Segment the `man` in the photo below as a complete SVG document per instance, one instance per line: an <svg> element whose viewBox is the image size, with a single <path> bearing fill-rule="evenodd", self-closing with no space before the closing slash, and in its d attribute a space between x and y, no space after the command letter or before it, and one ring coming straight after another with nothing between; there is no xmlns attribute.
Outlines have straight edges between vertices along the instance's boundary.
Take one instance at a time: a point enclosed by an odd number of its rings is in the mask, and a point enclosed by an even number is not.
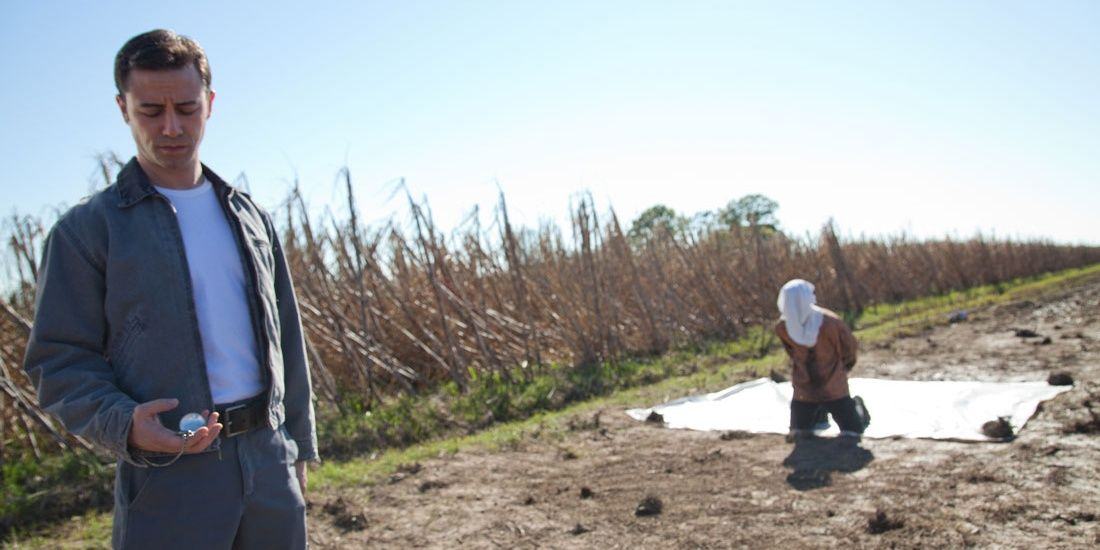
<svg viewBox="0 0 1100 550"><path fill-rule="evenodd" d="M215 95L206 56L197 42L168 30L156 30L133 37L115 57L116 102L137 146L137 155L120 171L116 183L86 199L61 217L48 236L37 285L36 315L24 366L37 388L41 405L74 433L88 438L117 455L113 544L117 548L305 548L306 461L317 460L312 394L297 304L285 258L269 215L199 162L199 147ZM202 419L189 435L177 433L182 417Z"/></svg>
<svg viewBox="0 0 1100 550"><path fill-rule="evenodd" d="M858 345L850 329L831 311L817 305L814 284L801 279L794 279L783 285L776 302L782 318L775 326L775 331L790 358L793 395L791 405L790 440L811 436L819 421L819 412L823 410L832 415L841 431L841 435L858 441L870 422L870 416L861 398L849 396L848 375L856 363Z"/></svg>

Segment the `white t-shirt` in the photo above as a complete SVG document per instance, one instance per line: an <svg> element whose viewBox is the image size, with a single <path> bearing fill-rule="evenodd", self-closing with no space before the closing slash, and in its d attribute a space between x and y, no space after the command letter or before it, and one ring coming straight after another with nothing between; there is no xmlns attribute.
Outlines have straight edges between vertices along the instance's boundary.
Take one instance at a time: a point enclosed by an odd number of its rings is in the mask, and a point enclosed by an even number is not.
<svg viewBox="0 0 1100 550"><path fill-rule="evenodd" d="M215 404L229 403L257 395L264 390L246 291L245 268L231 228L211 183L205 178L197 188L182 190L155 187L159 192L168 198L176 211L186 253L211 393Z"/></svg>

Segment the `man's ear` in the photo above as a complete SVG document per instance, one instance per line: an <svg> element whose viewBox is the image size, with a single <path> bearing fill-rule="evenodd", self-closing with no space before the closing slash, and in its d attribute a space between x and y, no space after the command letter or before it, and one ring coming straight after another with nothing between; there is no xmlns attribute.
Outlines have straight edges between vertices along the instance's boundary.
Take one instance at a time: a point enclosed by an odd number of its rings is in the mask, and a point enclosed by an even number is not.
<svg viewBox="0 0 1100 550"><path fill-rule="evenodd" d="M125 99L122 94L117 94L115 99L124 120L128 125L129 121L129 118L126 107Z"/></svg>
<svg viewBox="0 0 1100 550"><path fill-rule="evenodd" d="M209 88L208 93L208 109L206 118L208 119L212 113L214 100L216 95L215 91Z"/></svg>

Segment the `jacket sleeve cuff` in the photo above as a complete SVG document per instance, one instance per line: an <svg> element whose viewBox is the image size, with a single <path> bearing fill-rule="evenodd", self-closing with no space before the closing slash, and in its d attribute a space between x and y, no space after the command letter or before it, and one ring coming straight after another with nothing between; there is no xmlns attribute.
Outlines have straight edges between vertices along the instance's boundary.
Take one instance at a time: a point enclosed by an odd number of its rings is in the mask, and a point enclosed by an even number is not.
<svg viewBox="0 0 1100 550"><path fill-rule="evenodd" d="M295 440L299 450L298 454L297 461L303 461L320 463L321 460L316 449L316 440L312 439Z"/></svg>
<svg viewBox="0 0 1100 550"><path fill-rule="evenodd" d="M111 413L106 426L103 444L120 460L137 467L147 467L147 464L137 458L128 444L129 435L133 420L133 412L136 407L136 403L131 402L118 405Z"/></svg>

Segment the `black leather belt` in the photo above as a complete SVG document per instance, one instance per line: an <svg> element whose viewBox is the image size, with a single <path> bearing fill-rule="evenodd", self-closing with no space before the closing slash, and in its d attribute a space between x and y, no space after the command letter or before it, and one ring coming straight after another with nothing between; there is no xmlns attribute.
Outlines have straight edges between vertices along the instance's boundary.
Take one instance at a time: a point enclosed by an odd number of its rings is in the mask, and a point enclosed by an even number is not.
<svg viewBox="0 0 1100 550"><path fill-rule="evenodd" d="M267 425L267 417L266 396L261 395L239 402L215 406L215 411L219 413L219 422L224 426L220 434L223 437L233 437L247 432L253 429Z"/></svg>

